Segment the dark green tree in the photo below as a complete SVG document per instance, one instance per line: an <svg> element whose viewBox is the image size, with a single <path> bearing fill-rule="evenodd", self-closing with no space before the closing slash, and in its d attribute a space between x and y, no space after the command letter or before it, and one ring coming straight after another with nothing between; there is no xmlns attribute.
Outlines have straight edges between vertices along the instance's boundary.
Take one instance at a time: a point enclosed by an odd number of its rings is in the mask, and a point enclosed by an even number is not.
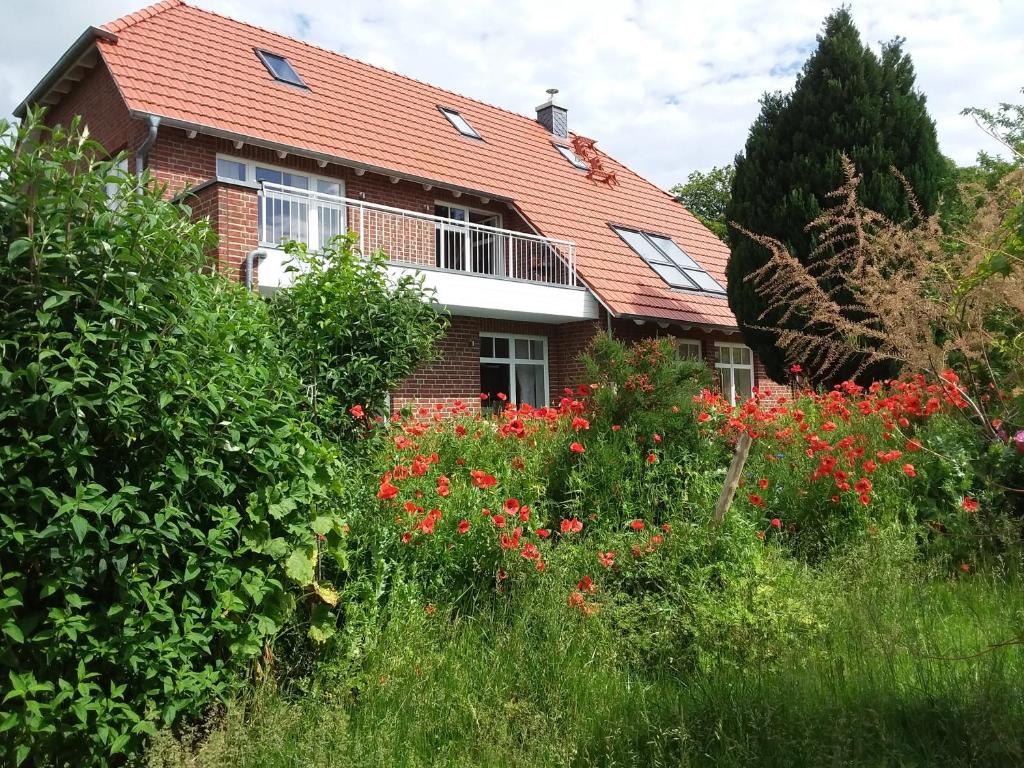
<svg viewBox="0 0 1024 768"><path fill-rule="evenodd" d="M714 166L708 172L696 171L691 172L684 183L675 185L669 191L676 199L722 240L727 242L728 232L726 213L730 198L735 169L733 164L722 166Z"/></svg>
<svg viewBox="0 0 1024 768"><path fill-rule="evenodd" d="M859 191L864 205L897 221L908 220L914 206L894 168L907 180L924 215L935 213L949 168L938 147L934 124L926 111L925 96L916 89L914 69L900 37L883 45L880 57L863 44L848 9L842 7L826 19L815 51L806 62L792 92L765 94L760 114L751 127L744 152L737 156L731 199L726 212L728 221L753 233L769 235L783 243L802 263L808 263L818 236L806 228L829 202L825 195L843 184L842 155L849 157L863 178ZM778 326L777 318L763 316L767 303L744 278L767 262L769 254L760 244L733 232L728 273L728 297L747 344L757 352L773 379L786 379L787 361L775 343L775 334L762 328ZM870 377L892 371L868 371Z"/></svg>

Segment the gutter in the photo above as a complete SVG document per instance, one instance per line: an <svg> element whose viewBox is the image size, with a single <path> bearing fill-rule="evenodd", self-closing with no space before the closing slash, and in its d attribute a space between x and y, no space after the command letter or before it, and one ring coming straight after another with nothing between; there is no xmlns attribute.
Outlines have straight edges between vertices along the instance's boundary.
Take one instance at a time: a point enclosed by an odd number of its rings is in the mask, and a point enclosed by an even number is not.
<svg viewBox="0 0 1024 768"><path fill-rule="evenodd" d="M74 65L93 45L97 40L101 40L112 43L117 43L118 36L108 30L90 25L72 44L26 97L14 108L13 113L18 119L24 119L30 106L39 103L42 99L63 77L68 69Z"/></svg>
<svg viewBox="0 0 1024 768"><path fill-rule="evenodd" d="M144 111L132 109L130 113L131 117L139 119L159 118L164 126L182 129L232 141L285 153L295 156L358 169L385 176L396 176L405 181L429 185L449 191L455 191L477 197L486 197L493 201L514 204L514 200L510 197L493 192L454 185L448 182L411 174L401 170L377 166L326 153L313 151L302 147L270 141L253 136L225 130L202 124L166 116L160 116Z"/></svg>
<svg viewBox="0 0 1024 768"><path fill-rule="evenodd" d="M148 155L156 140L161 120L158 116L150 115L148 119L149 124L147 136L139 147L135 150L134 154L136 167L136 175L141 177L145 167Z"/></svg>

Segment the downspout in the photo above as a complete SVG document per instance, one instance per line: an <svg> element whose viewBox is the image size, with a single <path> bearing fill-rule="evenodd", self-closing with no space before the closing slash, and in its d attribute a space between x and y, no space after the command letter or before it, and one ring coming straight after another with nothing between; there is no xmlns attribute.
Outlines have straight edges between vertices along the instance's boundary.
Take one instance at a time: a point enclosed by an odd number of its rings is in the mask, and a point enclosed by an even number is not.
<svg viewBox="0 0 1024 768"><path fill-rule="evenodd" d="M149 123L148 132L146 137L142 143L135 151L136 175L141 177L144 170L148 155L156 140L161 120L160 116L149 115L148 119Z"/></svg>
<svg viewBox="0 0 1024 768"><path fill-rule="evenodd" d="M245 281L246 289L251 291L253 284L253 275L256 258L262 259L268 255L263 249L255 249L247 253L245 267Z"/></svg>

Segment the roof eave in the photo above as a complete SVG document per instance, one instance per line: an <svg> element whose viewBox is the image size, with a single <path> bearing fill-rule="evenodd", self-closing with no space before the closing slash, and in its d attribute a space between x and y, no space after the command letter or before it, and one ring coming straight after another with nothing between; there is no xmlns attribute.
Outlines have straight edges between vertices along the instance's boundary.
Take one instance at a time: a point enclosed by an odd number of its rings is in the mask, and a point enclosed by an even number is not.
<svg viewBox="0 0 1024 768"><path fill-rule="evenodd" d="M118 38L116 34L100 27L89 26L72 44L26 97L13 109L13 114L20 119L24 119L28 109L31 105L40 103L45 97L90 50L97 40L103 40L115 44Z"/></svg>
<svg viewBox="0 0 1024 768"><path fill-rule="evenodd" d="M731 335L740 332L738 325L732 325L697 321L683 320L677 318L661 317L628 313L621 313L617 318L633 320L639 324L648 323L682 326L686 328L698 328L726 333Z"/></svg>
<svg viewBox="0 0 1024 768"><path fill-rule="evenodd" d="M461 193L514 205L514 199L500 193L456 185L443 180L415 175L399 169L377 166L342 156L313 151L307 148L277 142L164 115L134 109L129 111L132 117L145 119L151 116L160 117L162 126L182 129L216 137L235 142L241 142L264 148L297 156L363 170L416 183L419 183Z"/></svg>

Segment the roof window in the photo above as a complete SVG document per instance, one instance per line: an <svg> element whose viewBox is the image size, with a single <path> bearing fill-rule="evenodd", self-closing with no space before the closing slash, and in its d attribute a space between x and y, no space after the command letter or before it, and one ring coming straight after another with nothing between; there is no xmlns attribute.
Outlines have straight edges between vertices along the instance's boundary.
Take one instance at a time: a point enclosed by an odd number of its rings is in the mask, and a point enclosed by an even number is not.
<svg viewBox="0 0 1024 768"><path fill-rule="evenodd" d="M571 148L565 145L555 143L553 145L565 159L578 169L583 170L589 170L589 166L581 159L576 154Z"/></svg>
<svg viewBox="0 0 1024 768"><path fill-rule="evenodd" d="M670 237L612 225L612 229L669 285L676 288L719 294L725 294L724 288L681 248Z"/></svg>
<svg viewBox="0 0 1024 768"><path fill-rule="evenodd" d="M482 140L482 138L477 132L459 112L453 109L439 106L440 111L459 132L461 134L468 137Z"/></svg>
<svg viewBox="0 0 1024 768"><path fill-rule="evenodd" d="M270 73L276 80L305 89L309 89L287 59L283 56L260 49L255 49L256 54L260 59Z"/></svg>

